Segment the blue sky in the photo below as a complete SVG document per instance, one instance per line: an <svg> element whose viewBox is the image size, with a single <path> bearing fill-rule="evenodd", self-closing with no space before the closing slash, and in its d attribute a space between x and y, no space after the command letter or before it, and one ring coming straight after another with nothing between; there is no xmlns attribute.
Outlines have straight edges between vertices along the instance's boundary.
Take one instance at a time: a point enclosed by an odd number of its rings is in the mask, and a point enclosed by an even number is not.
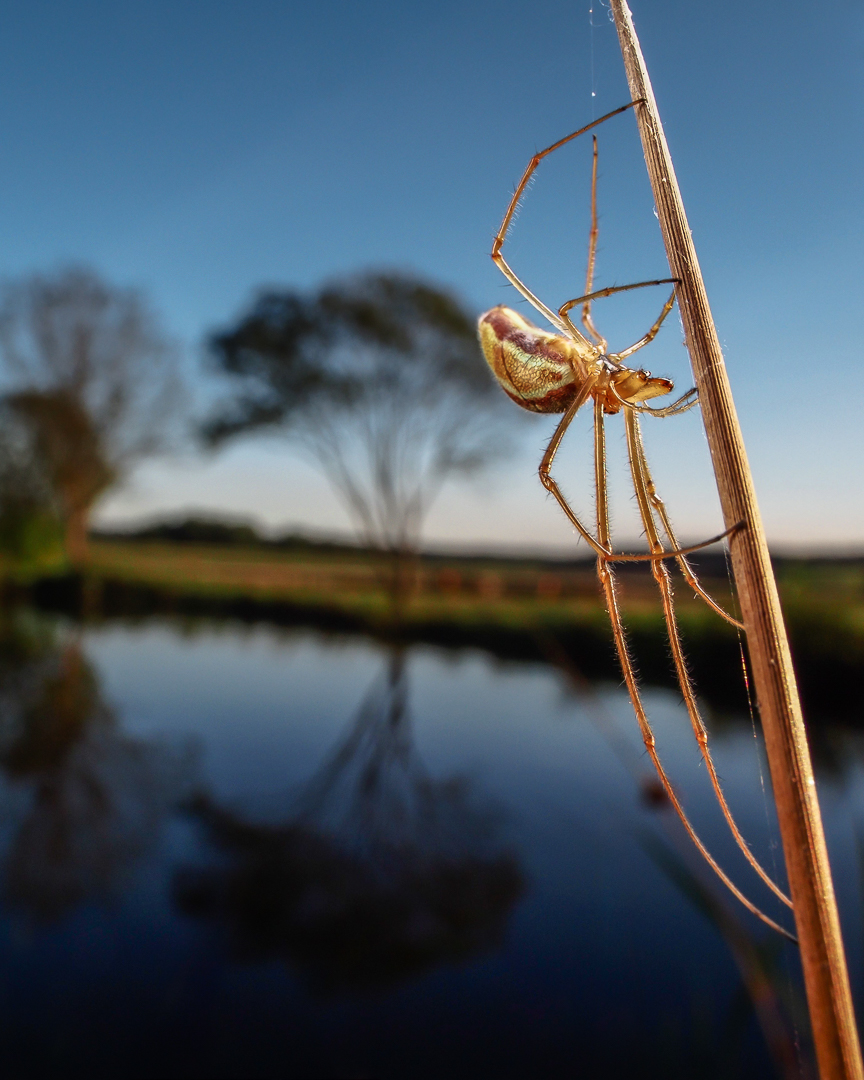
<svg viewBox="0 0 864 1080"><path fill-rule="evenodd" d="M325 0L310 4L186 0L182 3L0 2L0 275L9 276L85 261L115 282L143 287L178 340L202 395L210 391L201 365L203 336L241 312L256 288L270 283L312 289L325 279L372 265L410 268L459 289L476 310L516 299L487 256L511 189L533 151L628 99L616 39L601 0L572 2ZM725 352L770 541L779 547L864 547L860 419L864 140L864 8L848 0L824 7L794 2L696 4L682 0L631 0ZM344 530L346 517L316 474L281 441L242 444L211 460L191 453L146 465L100 508L103 521L190 507L252 515L268 525ZM551 427L548 419L526 426L520 450L482 480L448 490L432 514L427 532L432 541L568 548L573 536L536 481L536 465ZM588 221L589 141L545 161L513 233L512 262L538 294L555 306L581 291ZM666 270L635 127L627 115L600 128L600 285L663 276ZM648 451L680 532L692 539L717 530L719 515L698 416L691 414L647 427ZM652 323L663 297L638 294L608 300L594 312L613 347L630 343ZM641 362L685 388L689 373L676 318ZM585 423L563 454L558 475L587 513L591 512ZM617 476L616 521L622 538L636 533L623 476L619 430L609 437Z"/></svg>

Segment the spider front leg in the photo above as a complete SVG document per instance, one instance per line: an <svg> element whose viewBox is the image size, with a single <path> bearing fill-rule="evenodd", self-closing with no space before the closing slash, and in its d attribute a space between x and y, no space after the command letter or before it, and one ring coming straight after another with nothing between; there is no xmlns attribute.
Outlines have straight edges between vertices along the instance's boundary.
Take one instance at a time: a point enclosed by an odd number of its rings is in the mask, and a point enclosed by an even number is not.
<svg viewBox="0 0 864 1080"><path fill-rule="evenodd" d="M797 940L790 933L764 913L739 890L708 851L692 826L663 767L656 746L656 740L642 701L627 643L617 597L616 583L612 566L604 555L598 555L597 566L598 577L603 589L620 665L644 744L666 794L690 839L708 864L735 897L752 913L773 929L792 941ZM596 399L594 415L595 449L595 473L597 508L597 538L605 549L611 547L606 476L605 430L602 400ZM762 871L764 876L781 898L785 898ZM665 572L662 562L652 563Z"/></svg>
<svg viewBox="0 0 864 1080"><path fill-rule="evenodd" d="M582 336L573 323L568 314L571 309L581 304L584 310L593 300L636 289L670 283L677 284L679 279L670 278L646 281L620 286L612 286L591 292L568 301L558 309L559 320L564 323L570 331L580 337ZM650 342L657 334L663 322L674 304L675 296L674 291L658 319L646 335L638 342L621 353L611 354L616 358L626 357ZM605 339L600 338L601 343L605 346Z"/></svg>
<svg viewBox="0 0 864 1080"><path fill-rule="evenodd" d="M624 360L649 343L655 338L667 316L671 311L676 299L676 291L673 289L672 293L663 308L660 315L649 331L638 341L626 349L614 355L617 360ZM678 284L677 279L673 279L676 285Z"/></svg>
<svg viewBox="0 0 864 1080"><path fill-rule="evenodd" d="M561 139L533 156L516 188L505 213L502 223L494 239L491 255L493 260L508 280L521 294L530 303L559 330L566 332L567 327L558 316L532 293L516 275L504 258L501 251L518 205L533 174L543 159L551 153L614 116L624 112L641 103L643 99L631 102L607 114ZM577 339L587 346L591 343L571 325L571 329Z"/></svg>
<svg viewBox="0 0 864 1080"><path fill-rule="evenodd" d="M692 684L687 668L674 609L671 580L664 562L653 561L652 572L659 588L669 642L678 682L699 748L707 769L716 798L736 842L749 863L763 881L781 901L791 908L791 901L769 876L751 852L732 815L721 786L710 750L707 731L698 709ZM626 409L625 419L628 454L637 502L651 552L659 553L663 550L652 512L653 501L649 489L650 482L637 414Z"/></svg>
<svg viewBox="0 0 864 1080"><path fill-rule="evenodd" d="M593 144L591 200L591 228L589 234L589 246L585 288L585 295L592 293L596 258L596 252L599 233L597 211L598 142L596 135L592 136ZM608 345L605 339L599 333L594 325L591 315L591 301L587 300L583 305L581 320L587 332L593 339L603 353L607 351Z"/></svg>
<svg viewBox="0 0 864 1080"><path fill-rule="evenodd" d="M599 234L597 210L597 182L599 154L597 136L593 135L591 199L591 227L589 233L589 245L584 296L569 302L559 309L559 315L573 332L575 328L567 312L581 302L582 306L581 321L588 334L603 353L608 351L608 343L595 327L591 314L591 304L593 299L602 295L609 295L613 292L655 284L648 282L597 293L593 291L597 244ZM615 354L615 359L622 360L653 340L674 304L675 294L674 290L654 325L643 338L620 354Z"/></svg>

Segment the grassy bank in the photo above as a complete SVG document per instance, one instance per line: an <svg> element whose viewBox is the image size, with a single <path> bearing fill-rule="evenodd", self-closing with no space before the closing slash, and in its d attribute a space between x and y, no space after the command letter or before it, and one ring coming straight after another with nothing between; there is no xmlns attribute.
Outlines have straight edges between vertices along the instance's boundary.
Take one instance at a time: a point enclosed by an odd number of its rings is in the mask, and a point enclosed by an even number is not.
<svg viewBox="0 0 864 1080"><path fill-rule="evenodd" d="M87 579L45 581L27 590L48 604L96 618L172 613L193 617L225 617L314 626L336 632L366 633L384 639L395 633L385 583L387 564L377 553L331 544L212 544L141 540L96 539ZM600 599L593 561L423 556L416 566L416 583L399 628L400 638L455 647L477 646L503 658L536 659L565 666L576 679L619 679L606 616ZM864 560L780 560L776 568L803 694L810 716L839 716L864 723L859 688L864 671ZM680 579L676 586L678 611L689 659L701 693L722 708L746 709L738 634L712 613ZM633 647L645 682L674 686L656 589L646 566L626 566L621 569L623 605ZM701 556L698 570L706 587L724 606L734 606L723 557Z"/></svg>

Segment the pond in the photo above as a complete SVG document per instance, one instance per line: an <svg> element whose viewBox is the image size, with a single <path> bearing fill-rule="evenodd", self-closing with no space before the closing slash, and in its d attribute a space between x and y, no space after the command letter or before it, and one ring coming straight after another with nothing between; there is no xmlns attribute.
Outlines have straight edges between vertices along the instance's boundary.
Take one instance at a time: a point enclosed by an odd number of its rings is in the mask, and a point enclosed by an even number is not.
<svg viewBox="0 0 864 1080"><path fill-rule="evenodd" d="M365 639L228 623L116 622L88 628L23 610L8 618L0 661L0 763L2 910L0 914L0 1015L6 1072L14 1077L539 1077L629 1075L644 1077L807 1076L807 1031L796 951L742 911L703 868L657 789L625 693L613 685L575 686L550 666L495 661L481 652L389 648ZM820 791L856 993L861 987L862 758L856 736L839 731L820 743ZM663 758L698 831L724 867L775 918L789 920L748 868L721 821L682 705L670 691L647 691L646 698ZM762 864L783 879L764 757L749 718L710 718L718 768L738 821Z"/></svg>

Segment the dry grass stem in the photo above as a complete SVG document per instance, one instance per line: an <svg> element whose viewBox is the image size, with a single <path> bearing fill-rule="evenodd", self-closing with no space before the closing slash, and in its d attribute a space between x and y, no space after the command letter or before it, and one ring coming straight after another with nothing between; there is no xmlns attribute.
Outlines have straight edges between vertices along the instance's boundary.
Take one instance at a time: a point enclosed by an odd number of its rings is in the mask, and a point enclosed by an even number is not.
<svg viewBox="0 0 864 1080"><path fill-rule="evenodd" d="M632 99L640 102L635 111L671 272L679 281L678 300L727 528L743 522L729 542L770 768L798 934L817 1059L822 1080L864 1077L836 904L812 768L779 600L731 391L677 182L642 54L625 0L611 0Z"/></svg>

